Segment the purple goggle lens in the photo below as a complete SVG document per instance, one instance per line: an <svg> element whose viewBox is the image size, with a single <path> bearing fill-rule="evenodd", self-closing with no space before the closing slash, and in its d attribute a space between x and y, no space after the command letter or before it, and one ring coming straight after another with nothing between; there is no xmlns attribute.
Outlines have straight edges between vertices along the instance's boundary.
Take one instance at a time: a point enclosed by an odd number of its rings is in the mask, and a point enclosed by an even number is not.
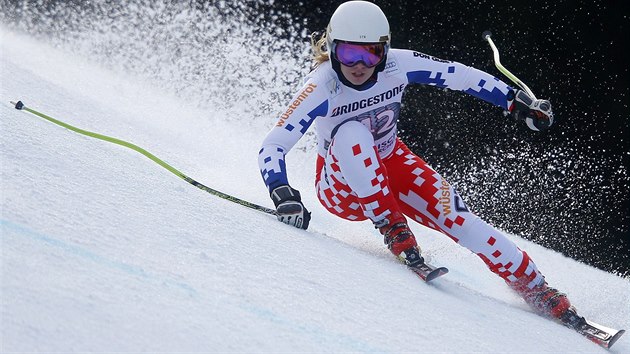
<svg viewBox="0 0 630 354"><path fill-rule="evenodd" d="M356 44L344 42L338 42L335 47L335 54L338 61L342 64L349 67L356 66L359 62L363 62L366 67L373 67L379 64L383 60L385 53L385 47L383 43L361 44Z"/></svg>

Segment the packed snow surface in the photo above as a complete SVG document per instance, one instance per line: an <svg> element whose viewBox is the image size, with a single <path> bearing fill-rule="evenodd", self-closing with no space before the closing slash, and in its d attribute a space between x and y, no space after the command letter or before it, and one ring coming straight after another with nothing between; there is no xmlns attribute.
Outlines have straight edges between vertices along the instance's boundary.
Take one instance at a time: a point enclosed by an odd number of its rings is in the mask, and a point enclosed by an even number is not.
<svg viewBox="0 0 630 354"><path fill-rule="evenodd" d="M8 102L21 100L29 107L80 128L119 138L141 146L192 178L215 189L267 207L272 207L256 163L260 143L276 118L272 113L256 118L237 108L246 104L193 106L160 86L98 66L91 61L40 41L3 29L0 34L1 204L0 352L458 352L605 353L603 349L569 329L535 314L477 257L444 236L415 224L411 225L429 262L450 268L450 274L426 285L393 258L369 222L351 223L329 215L317 201L313 187L315 148L308 137L288 155L291 184L300 191L313 216L308 232L282 224L274 218L199 190L133 150L75 133L14 107ZM630 280L590 267L509 234L534 260L552 285L567 293L579 312L591 320L615 328L630 328ZM624 336L609 352L630 353L630 335ZM261 92L238 92L255 96Z"/></svg>

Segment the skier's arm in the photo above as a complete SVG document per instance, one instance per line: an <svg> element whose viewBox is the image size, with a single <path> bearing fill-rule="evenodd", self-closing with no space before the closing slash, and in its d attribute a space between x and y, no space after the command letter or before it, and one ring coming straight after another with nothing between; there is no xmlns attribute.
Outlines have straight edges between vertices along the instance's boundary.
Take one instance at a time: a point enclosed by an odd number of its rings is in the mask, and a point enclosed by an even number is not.
<svg viewBox="0 0 630 354"><path fill-rule="evenodd" d="M423 53L407 50L398 50L396 52L399 63L404 71L410 84L422 84L462 91L476 97L501 107L506 110L509 108L507 95L513 89L504 82L493 76L480 70L465 65L460 63L433 57Z"/></svg>
<svg viewBox="0 0 630 354"><path fill-rule="evenodd" d="M328 112L328 101L325 87L309 79L292 99L277 123L268 134L262 144L258 159L261 174L276 208L279 220L290 225L306 229L310 219L310 214L301 201L300 193L289 186L285 157L290 150L306 132L317 116L325 116Z"/></svg>
<svg viewBox="0 0 630 354"><path fill-rule="evenodd" d="M409 83L426 84L449 89L462 91L475 97L479 98L511 112L514 118L525 121L532 130L545 130L553 124L553 115L549 101L535 99L522 90L512 88L500 79L485 72L460 63L441 59L417 52L402 50L399 55L402 65L406 72Z"/></svg>
<svg viewBox="0 0 630 354"><path fill-rule="evenodd" d="M278 121L265 138L262 144L258 159L260 171L264 181L270 192L278 186L288 184L285 156L306 132L317 116L326 116L328 109L328 100L325 94L325 87L309 80L294 96L280 117Z"/></svg>

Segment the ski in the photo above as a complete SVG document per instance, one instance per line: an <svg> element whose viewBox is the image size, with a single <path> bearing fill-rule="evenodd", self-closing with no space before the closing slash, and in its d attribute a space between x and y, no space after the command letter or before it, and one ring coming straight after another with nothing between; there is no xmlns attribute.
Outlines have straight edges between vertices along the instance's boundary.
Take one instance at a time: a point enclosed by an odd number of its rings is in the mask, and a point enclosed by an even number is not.
<svg viewBox="0 0 630 354"><path fill-rule="evenodd" d="M617 330L595 323L577 315L575 309L571 308L567 313L565 317L560 320L562 324L572 329L581 334L593 342L608 350L625 332L625 330ZM446 267L436 267L423 262L413 266L406 266L425 282L429 282L450 272Z"/></svg>
<svg viewBox="0 0 630 354"><path fill-rule="evenodd" d="M408 266L408 268L414 272L419 277L426 282L429 282L439 277L448 273L448 269L445 267L435 267L424 262L420 264L413 266Z"/></svg>
<svg viewBox="0 0 630 354"><path fill-rule="evenodd" d="M625 332L625 330L617 330L603 326L588 320L584 319L583 323L573 328L578 332L595 343L607 349L611 347Z"/></svg>
<svg viewBox="0 0 630 354"><path fill-rule="evenodd" d="M625 330L616 330L590 321L578 315L572 307L566 313L560 320L565 326L573 329L595 343L606 349L610 348L625 332Z"/></svg>

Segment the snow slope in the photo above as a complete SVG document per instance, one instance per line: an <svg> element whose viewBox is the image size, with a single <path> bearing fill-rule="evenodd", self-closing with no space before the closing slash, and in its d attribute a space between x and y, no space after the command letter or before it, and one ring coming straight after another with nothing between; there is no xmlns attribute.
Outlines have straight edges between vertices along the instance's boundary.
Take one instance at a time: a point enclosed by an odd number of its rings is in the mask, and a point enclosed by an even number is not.
<svg viewBox="0 0 630 354"><path fill-rule="evenodd" d="M314 217L308 232L278 223L274 218L208 194L188 184L136 152L109 143L82 136L13 108L8 101L22 100L27 106L80 128L123 139L143 147L191 177L211 187L261 205L271 206L255 162L261 140L275 119L272 115L255 122L230 109L198 109L139 79L110 72L68 52L3 29L0 33L1 199L1 285L0 352L467 352L596 353L605 351L574 332L532 313L478 258L445 237L416 225L412 227L431 262L451 268L450 274L431 285L425 284L393 259L370 224L346 222L327 214L317 201L313 192L314 152L312 141L305 141L288 155L292 184L301 191ZM584 265L511 235L534 260L552 285L566 292L581 313L594 321L616 328L630 328L630 281ZM630 353L630 336L626 335L610 352Z"/></svg>

